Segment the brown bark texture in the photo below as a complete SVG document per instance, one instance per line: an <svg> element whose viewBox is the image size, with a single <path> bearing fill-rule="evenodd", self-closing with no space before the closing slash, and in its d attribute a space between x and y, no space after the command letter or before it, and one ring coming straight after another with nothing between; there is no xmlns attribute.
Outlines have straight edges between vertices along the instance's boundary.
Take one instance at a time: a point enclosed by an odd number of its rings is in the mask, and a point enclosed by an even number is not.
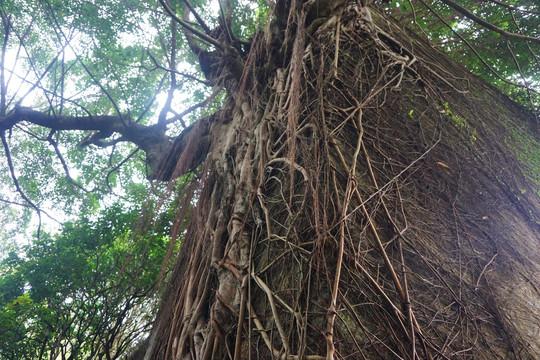
<svg viewBox="0 0 540 360"><path fill-rule="evenodd" d="M192 126L162 162L163 178L176 178L190 170L196 173L191 184L180 190L177 221L172 235L182 243L150 336L132 358L139 359L535 359L540 358L540 200L522 155L528 146L539 146L529 127L534 122L530 114L422 40L383 15L354 1L276 2L274 20L254 38L240 78L234 70L236 61L221 62L217 76L227 90L228 100L217 113Z"/></svg>

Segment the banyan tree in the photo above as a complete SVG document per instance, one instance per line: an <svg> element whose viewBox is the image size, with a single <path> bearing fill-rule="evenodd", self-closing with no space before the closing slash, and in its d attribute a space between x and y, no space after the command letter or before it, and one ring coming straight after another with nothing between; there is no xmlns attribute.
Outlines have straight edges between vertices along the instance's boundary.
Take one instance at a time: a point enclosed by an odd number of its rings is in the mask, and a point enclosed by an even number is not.
<svg viewBox="0 0 540 360"><path fill-rule="evenodd" d="M498 75L469 42L448 56L418 29L429 31L460 18L462 26L495 39L489 46L508 46L518 69L522 56L529 56L528 70L538 65L538 29L507 28L487 19L487 10L522 14L525 19L539 18L534 8L495 1L459 4L450 0L409 2L409 16L386 4L341 0L281 0L262 2L267 11L259 29L244 39L235 1L221 1L216 23L208 23L196 2L160 0L156 7L170 19L172 30L198 63L204 84L217 89L203 105L219 103L173 137L167 132L171 122L183 119L171 106L172 90L157 122L148 126L122 114L57 115L19 106L4 114L0 122L6 149L6 131L24 121L55 130L95 130L85 143L102 145L112 135L145 151L149 180L167 183L176 201L171 241L180 243L179 249L168 254L175 264L162 283L164 289L151 332L130 356L134 359L534 359L540 357L540 229L538 100L535 74L496 79L508 91L506 95L459 63L461 50L463 59L478 56L477 71ZM177 43L173 42L167 73L174 84L181 75L175 57ZM513 56L512 44L520 44L527 55ZM448 25L467 43L456 25ZM428 25L414 26L420 19Z"/></svg>

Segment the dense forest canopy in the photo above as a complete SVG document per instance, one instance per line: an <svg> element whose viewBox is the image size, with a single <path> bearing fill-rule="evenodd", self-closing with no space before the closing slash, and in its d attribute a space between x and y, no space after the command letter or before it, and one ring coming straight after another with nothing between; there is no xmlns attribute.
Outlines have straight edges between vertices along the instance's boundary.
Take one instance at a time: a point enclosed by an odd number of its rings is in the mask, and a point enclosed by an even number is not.
<svg viewBox="0 0 540 360"><path fill-rule="evenodd" d="M260 322L239 321L236 337L215 333L199 344L191 324L175 335L176 320L164 320L180 272L195 276L211 260L194 260L185 266L184 254L172 269L185 234L197 233L188 224L199 223L199 232L236 234L266 223L259 236L299 242L270 261L259 253L262 270L249 281L238 280L246 269L221 260L211 266L229 269L239 283L236 292L244 295L246 281L272 299L271 291L262 274L287 256L309 263L308 279L315 273L339 283L341 262L352 261L379 296L389 303L400 297L403 314L410 314L404 261L409 259L406 240L388 259L384 250L407 230L407 186L424 173L410 170L423 163L451 173L457 167L448 160L425 160L434 148L450 148L458 139L465 143L455 155L478 161L487 153L485 174L519 203L512 212L525 217L533 230L521 234L538 245L538 200L540 185L539 113L540 101L540 9L534 0L395 0L391 1L299 0L120 0L116 1L6 0L1 2L2 38L0 65L0 135L3 150L0 168L0 359L115 358L129 355L148 334L154 318L163 338L156 335L149 349L163 358L190 353L193 358L245 358L255 339L241 343L243 327L255 327L267 349L256 356L302 358L289 349L297 345L308 358L317 352L301 327L300 310L291 311L286 294L275 296L278 306L294 313L295 325L275 323L275 334L268 336ZM381 357L401 355L400 341L414 344L407 358L455 358L443 351L460 340L467 355L475 333L487 332L477 356L505 356L488 344L499 335L515 347L525 345L504 321L477 314L450 289L455 302L434 312L444 314L454 306L475 321L476 331L460 319L453 327L467 329L443 341L446 323L427 335L420 331L426 319L396 316L405 334L390 345L367 325L368 340L356 336L354 307L344 296L340 306L350 312L340 331L349 333L349 347L370 348ZM338 225L354 218L377 241L384 256L375 272L362 272L359 258L347 259L347 245L335 246L328 258L321 254L335 243L303 248L303 236L321 225L307 214L318 206L329 208L324 217L331 238L353 238L354 229ZM412 103L403 111L406 119L440 116L454 123L449 135L440 126L420 121L418 145L398 138L386 152L384 135L373 135L372 147L361 142L386 127L403 132L389 122L362 124L362 116L390 116L400 97ZM207 232L194 204L209 217L237 205L228 189L210 191L214 183L236 181L240 194L250 176L270 179L245 196L260 205L260 217L239 219L230 213L230 225L216 225ZM228 149L227 124L263 111L253 119L271 117L270 125L260 126L255 121L242 123L247 133L281 144L273 159ZM318 110L331 121L342 122L324 136L327 147L318 147L321 156L337 164L313 168L314 173L327 174L328 189L314 180L307 160L293 162L294 152L313 154L312 143L324 126L305 120ZM332 303L322 340L327 358L342 357L333 332L339 290L322 287L321 296ZM472 288L478 288L499 254L470 245L482 260L474 265ZM260 164L233 176L213 175L218 167L209 163L223 155L234 169L248 169L244 163ZM503 134L501 123L486 124L497 98L500 112L516 114ZM196 291L198 299L226 283L219 269L218 275ZM438 201L452 204L454 225L469 218L459 216L459 200L443 194ZM232 312L254 312L260 304L234 300L242 305L230 306ZM344 78L352 74L367 81L349 93ZM508 350L517 358L540 352L540 345L530 344L528 349ZM426 224L410 226L415 234L432 222L427 213L413 213ZM490 111L465 103L460 96L483 100ZM378 211L388 215L391 231L376 223ZM504 328L504 336L484 329L483 321ZM357 156L366 161L366 171L356 176ZM281 222L288 234L272 234L271 225ZM274 188L281 188L282 203L269 201ZM430 173L424 177L428 193L442 184L430 181ZM391 183L405 174L403 195ZM269 300L266 316L277 316L276 304ZM393 156L410 148L415 152L412 159ZM439 53L443 52L475 74L471 75ZM341 220L332 225L333 208L343 212ZM401 252L401 267L396 274L391 265ZM392 179L387 187L377 185L377 176ZM389 283L372 279L378 268ZM508 308L484 306L489 315ZM373 47L378 55L355 58ZM187 244L194 254L211 250ZM477 76L492 85L481 91ZM324 259L306 261L308 251ZM485 182L478 186L498 198ZM494 87L519 104L495 94ZM386 286L395 286L396 294L387 295ZM328 109L316 110L318 102L329 104ZM437 272L440 287L450 287ZM359 17L359 27L351 27L353 16ZM504 148L489 148L491 142L500 142ZM355 100L345 107L339 97ZM365 205L372 199L379 201L372 209ZM277 119L287 119L287 125L279 128ZM209 305L201 301L194 314ZM478 116L478 125L464 115ZM348 136L358 130L360 141ZM188 345L177 346L176 335ZM361 99L355 91L372 94ZM209 270L199 276L212 279ZM263 132L284 134L273 138ZM316 327L319 318L305 327ZM308 185L296 185L301 177ZM281 342L283 353L273 346ZM343 281L352 281L344 271ZM427 268L435 266L423 258ZM508 226L520 226L517 219Z"/></svg>

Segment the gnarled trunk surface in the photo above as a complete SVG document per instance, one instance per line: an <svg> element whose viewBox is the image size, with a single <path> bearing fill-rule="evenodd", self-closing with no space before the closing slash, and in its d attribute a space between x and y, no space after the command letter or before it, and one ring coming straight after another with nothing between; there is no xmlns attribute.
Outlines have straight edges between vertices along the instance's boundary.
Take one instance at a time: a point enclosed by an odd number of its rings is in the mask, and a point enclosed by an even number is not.
<svg viewBox="0 0 540 360"><path fill-rule="evenodd" d="M187 223L183 221L186 208L180 207L174 236L181 236L182 245L151 335L135 357L143 359L466 359L532 359L540 357L540 232L539 199L520 161L527 153L525 146L538 146L526 125L532 116L429 45L376 13L353 3L319 1L319 12L306 7L289 7L278 1L275 21L255 39L241 82L227 85L229 97L223 108L196 128L204 137L178 147L174 177L193 167L201 153L208 154L201 168L195 207Z"/></svg>

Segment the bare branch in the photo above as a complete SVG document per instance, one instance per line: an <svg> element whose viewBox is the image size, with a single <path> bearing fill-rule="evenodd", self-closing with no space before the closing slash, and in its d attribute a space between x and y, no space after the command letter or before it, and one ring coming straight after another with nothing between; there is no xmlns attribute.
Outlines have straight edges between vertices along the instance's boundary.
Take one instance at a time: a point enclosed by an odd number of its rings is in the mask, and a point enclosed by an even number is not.
<svg viewBox="0 0 540 360"><path fill-rule="evenodd" d="M20 206L25 207L31 207L30 205L23 203L21 203L4 199L0 198L0 202L8 204Z"/></svg>
<svg viewBox="0 0 540 360"><path fill-rule="evenodd" d="M53 66L57 61L59 57L63 53L65 49L69 44L70 39L66 39L66 43L62 47L57 53L55 57L51 61L43 72L38 77L37 70L34 65L30 60L30 64L34 70L38 78L31 88L19 99L17 103L21 104L24 99L33 91L38 87L42 80L49 72ZM18 38L20 43L23 47L27 54L29 59L30 59L30 55L28 51L24 45L23 39L15 31L15 33Z"/></svg>
<svg viewBox="0 0 540 360"><path fill-rule="evenodd" d="M170 86L167 97L166 101L158 117L158 124L164 124L166 119L167 112L170 110L175 91L177 87L176 78L176 74L174 71L176 68L176 53L177 49L176 32L176 22L171 18L171 44L170 77L171 77Z"/></svg>
<svg viewBox="0 0 540 360"><path fill-rule="evenodd" d="M12 71L10 75L15 75L20 81L19 90L23 83L32 85L36 85L36 88L41 90L44 94L49 95L53 97L58 98L63 102L67 102L79 108L90 116L90 111L73 99L78 99L75 97L79 95L83 92L81 91L67 98L54 92L54 91L49 90L41 85L33 82L27 79L26 80L26 76L23 77ZM15 97L18 92L18 89L14 95L8 103L8 107ZM69 71L71 67L66 70Z"/></svg>
<svg viewBox="0 0 540 360"><path fill-rule="evenodd" d="M172 69L168 69L158 64L158 63L154 56L148 51L147 52L147 53L152 61L154 62L155 68L157 68L163 70L167 72L175 72L176 74L187 78L187 79L196 81L202 84L207 86L211 86L213 84L209 81L208 81L200 79L193 75L182 72L177 71Z"/></svg>
<svg viewBox="0 0 540 360"><path fill-rule="evenodd" d="M59 149L57 141L53 139L53 135L55 134L55 130L51 130L51 131L47 139L49 143L54 149L57 156L61 163L65 173L66 177L67 180L73 185L80 189L84 192L88 193L88 191L81 185L76 182L72 177L69 171L69 169L65 160Z"/></svg>
<svg viewBox="0 0 540 360"><path fill-rule="evenodd" d="M154 93L154 95L143 110L138 117L135 122L140 123L143 119L145 115L149 112L159 93L160 92L166 77L166 73L165 75L163 75L158 86Z"/></svg>
<svg viewBox="0 0 540 360"><path fill-rule="evenodd" d="M221 18L223 22L223 27L225 28L229 42L232 42L233 38L232 31L231 32L232 14L232 6L229 0L226 1L226 13L223 8L222 1L218 0L220 11Z"/></svg>
<svg viewBox="0 0 540 360"><path fill-rule="evenodd" d="M506 44L507 48L510 53L516 67L525 86L529 101L533 111L535 119L535 123L536 131L538 131L538 116L536 107L531 95L530 87L528 82L522 71L518 61L512 49L508 40L506 40Z"/></svg>
<svg viewBox="0 0 540 360"><path fill-rule="evenodd" d="M63 36L66 41L66 46L69 46L72 51L76 56L77 60L83 67L94 83L100 88L110 101L119 116L122 123L124 120L121 115L121 112L115 100L104 87L95 77L86 65L82 60L70 43L71 39L69 39L64 33L49 2L47 2L51 17L56 25L58 32ZM62 53L65 47L65 45L62 49Z"/></svg>
<svg viewBox="0 0 540 360"><path fill-rule="evenodd" d="M123 165L139 151L138 147L137 149L136 149L132 152L124 159L119 163L112 169L107 173L106 178L106 182L107 186L112 193L112 187L111 189L109 178L112 173L116 171Z"/></svg>
<svg viewBox="0 0 540 360"><path fill-rule="evenodd" d="M8 88L12 78L14 74L14 70L17 63L19 59L22 48L23 50L23 45L21 42L27 37L34 22L34 18L32 20L21 37L19 37L19 42L16 54L14 58L13 65L13 69L9 70L10 74L7 80L4 85L5 85L6 89ZM6 107L6 111L14 100L20 89L22 84L20 84L18 89L14 93L11 99L7 102ZM2 70L6 69L5 68L5 62L2 66ZM27 75L30 71L28 69Z"/></svg>
<svg viewBox="0 0 540 360"><path fill-rule="evenodd" d="M535 60L537 66L540 71L540 62L538 57L534 51L532 49L529 43L530 42L526 42L527 47L529 51ZM519 25L514 15L513 11L509 9L509 12L511 16L515 27L516 27L520 34L524 35L523 31Z"/></svg>

